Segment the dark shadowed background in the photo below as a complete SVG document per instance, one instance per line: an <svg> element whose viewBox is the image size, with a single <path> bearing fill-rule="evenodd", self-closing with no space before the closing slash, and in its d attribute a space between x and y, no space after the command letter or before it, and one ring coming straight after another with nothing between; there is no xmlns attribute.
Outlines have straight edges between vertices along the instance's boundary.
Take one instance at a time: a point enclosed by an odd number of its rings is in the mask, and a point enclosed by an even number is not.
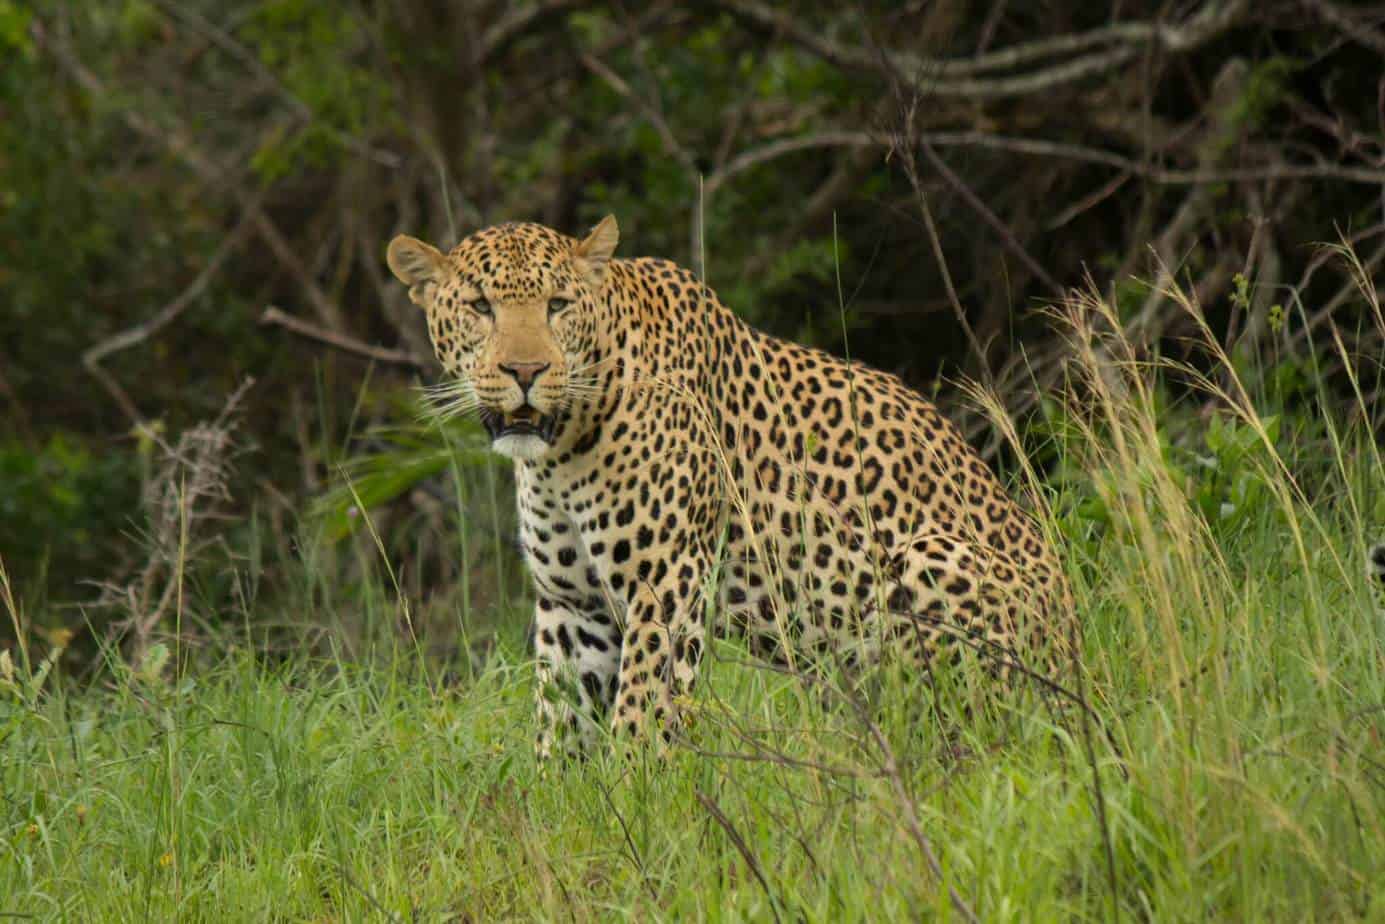
<svg viewBox="0 0 1385 924"><path fill-rule="evenodd" d="M305 619L326 590L275 587L278 564L301 556L336 554L342 562L317 572L352 580L378 539L357 528L367 511L409 588L482 607L515 586L503 471L473 452L464 422L447 439L417 418L416 385L436 372L419 316L383 264L384 243L401 230L447 246L486 224L523 218L579 234L609 211L621 220L621 255L662 255L693 265L737 312L763 328L895 371L973 422L947 380L960 374L995 383L1021 421L1042 420L1044 391L1063 377L1063 345L1042 308L1069 287L1093 286L1113 299L1130 336L1151 354L1180 354L1196 319L1157 293L1166 272L1193 290L1212 329L1283 404L1298 391L1339 387L1334 334L1359 364L1364 389L1379 390L1381 340L1344 262L1328 259L1320 244L1351 242L1366 280L1379 279L1385 247L1385 6L1308 0L805 2L612 3L253 0L0 0L0 558L38 620L140 635L171 569L196 548L201 621L233 620L255 593L300 594ZM303 539L351 534L330 553ZM970 435L995 458L995 443L975 426Z"/></svg>

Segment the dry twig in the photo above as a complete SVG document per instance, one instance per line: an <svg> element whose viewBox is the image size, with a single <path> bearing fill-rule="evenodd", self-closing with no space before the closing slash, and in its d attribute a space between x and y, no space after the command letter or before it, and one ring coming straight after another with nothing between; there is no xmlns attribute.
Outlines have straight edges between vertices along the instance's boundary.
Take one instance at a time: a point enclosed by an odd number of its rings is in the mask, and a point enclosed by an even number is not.
<svg viewBox="0 0 1385 924"><path fill-rule="evenodd" d="M131 635L131 663L138 663L171 611L182 614L185 564L219 541L216 533L206 531L230 499L229 486L231 462L236 453L233 418L243 398L254 383L248 378L227 400L218 417L185 430L174 443L164 440L156 428L141 424L139 433L164 456L158 469L144 482L142 500L146 521L144 566L128 584L103 584L99 605L115 607L126 613L119 627Z"/></svg>
<svg viewBox="0 0 1385 924"><path fill-rule="evenodd" d="M764 892L769 903L771 911L776 922L782 920L779 911L780 902L771 889L759 862L755 855L739 832L712 798L699 790L694 793L699 802L713 819L726 833L733 845L745 861Z"/></svg>
<svg viewBox="0 0 1385 924"><path fill-rule="evenodd" d="M132 421L137 423L144 419L134 402L111 374L100 365L106 357L141 343L176 319L203 293L226 259L241 244L253 226L251 211L243 213L237 225L223 240L202 270L180 294L144 321L100 342L83 353L82 362L87 371L101 384Z"/></svg>
<svg viewBox="0 0 1385 924"><path fill-rule="evenodd" d="M378 361L409 366L415 368L425 368L425 363L408 351L374 346L362 342L351 337L318 327L288 314L274 306L267 306L258 321L263 325L277 325L305 337L320 341L343 351Z"/></svg>

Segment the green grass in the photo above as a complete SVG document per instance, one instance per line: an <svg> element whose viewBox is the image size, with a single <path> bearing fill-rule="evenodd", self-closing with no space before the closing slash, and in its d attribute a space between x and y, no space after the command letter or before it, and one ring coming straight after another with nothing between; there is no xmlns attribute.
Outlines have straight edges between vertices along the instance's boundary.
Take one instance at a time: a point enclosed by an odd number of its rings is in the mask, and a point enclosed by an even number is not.
<svg viewBox="0 0 1385 924"><path fill-rule="evenodd" d="M43 920L805 920L958 919L948 888L982 920L1385 920L1385 622L1363 581L1365 543L1385 527L1385 469L1368 433L1332 422L1342 416L1284 407L1219 373L1201 384L1221 423L1210 441L1190 408L1168 407L1151 371L1075 318L1079 341L1105 350L1076 351L1077 381L1050 422L1059 457L1044 488L1047 526L1062 539L1085 633L1083 688L1120 751L1082 729L1074 709L1057 718L1032 698L970 712L889 665L847 695L834 675L810 683L746 662L735 642L719 643L690 709L689 743L665 755L603 751L585 764L538 766L532 756L531 675L518 618L501 629L479 668L454 670L401 633L343 655L269 655L228 641L221 655L181 652L128 669L114 654L92 680L58 670L38 679L42 644L14 653L0 695L0 912ZM244 619L291 622L298 613L270 610ZM923 849L936 852L944 877L931 874ZM325 598L330 579L302 575ZM377 587L370 607L396 610Z"/></svg>

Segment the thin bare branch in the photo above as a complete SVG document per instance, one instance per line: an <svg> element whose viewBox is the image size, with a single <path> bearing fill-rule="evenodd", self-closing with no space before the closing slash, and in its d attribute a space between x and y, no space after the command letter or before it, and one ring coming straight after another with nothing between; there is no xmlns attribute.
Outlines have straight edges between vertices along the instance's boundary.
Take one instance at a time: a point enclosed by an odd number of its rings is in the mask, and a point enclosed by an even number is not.
<svg viewBox="0 0 1385 924"><path fill-rule="evenodd" d="M1385 184L1385 170L1328 163L1297 164L1283 163L1234 168L1172 169L1144 163L1114 152L1089 146L980 132L941 132L923 134L920 139L936 146L969 146L1078 161L1111 167L1161 185L1190 185L1296 179L1317 179L1376 185Z"/></svg>
<svg viewBox="0 0 1385 924"><path fill-rule="evenodd" d="M1110 70L1134 58L1146 46L1155 45L1171 52L1188 52L1237 24L1249 4L1246 0L1210 3L1179 25L1156 22L1118 23L1085 32L1043 39L965 58L924 58L897 51L879 52L873 48L837 43L783 11L756 0L719 0L719 5L741 19L783 36L838 67L917 78L930 97L984 99L1031 95ZM978 76L1055 58L1062 62L1026 74L984 78ZM1111 45L1116 47L1079 56L1080 52Z"/></svg>
<svg viewBox="0 0 1385 924"><path fill-rule="evenodd" d="M300 286L309 304L314 310L320 321L336 332L344 331L347 327L344 314L341 309L326 293L303 264L294 248L280 230L264 211L257 208L251 211L258 234L276 258ZM244 194L236 192L238 198Z"/></svg>
<svg viewBox="0 0 1385 924"><path fill-rule="evenodd" d="M694 177L699 172L694 159L678 140L657 106L636 93L624 79L596 56L584 52L579 54L579 59L586 68L602 80L615 92L635 105L655 129L659 136L666 152Z"/></svg>
<svg viewBox="0 0 1385 924"><path fill-rule="evenodd" d="M1354 41L1385 56L1385 35L1366 24L1355 19L1346 12L1327 0L1303 0L1305 6L1316 13L1325 21L1338 29Z"/></svg>
<svg viewBox="0 0 1385 924"><path fill-rule="evenodd" d="M726 833L733 845L741 855L763 890L770 904L771 911L776 922L782 920L779 910L780 902L771 889L759 862L739 832L712 797L698 790L694 794L706 811Z"/></svg>
<svg viewBox="0 0 1385 924"><path fill-rule="evenodd" d="M233 231L227 235L196 277L182 292L147 319L104 340L87 350L82 357L83 365L90 366L100 362L107 357L143 342L174 320L202 294L229 255L241 244L252 227L251 215L244 215Z"/></svg>
<svg viewBox="0 0 1385 924"><path fill-rule="evenodd" d="M1123 172L1115 175L1106 183L1097 189L1082 196L1079 200L1044 224L1045 231L1053 231L1065 226L1084 212L1095 206L1113 194L1122 186L1131 179L1131 173Z"/></svg>
<svg viewBox="0 0 1385 924"><path fill-rule="evenodd" d="M161 125L132 107L123 107L120 114L128 127L138 135L158 144L187 165L208 185L215 188L228 188L242 209L254 222L257 232L298 283L322 322L335 330L343 330L347 327L342 312L305 270L285 237L261 206L256 195L238 185L232 173L205 153L186 129L180 125ZM94 96L108 96L109 90L90 69L59 40L52 39L42 22L34 20L29 28L37 46L47 51L62 68L81 88Z"/></svg>
<svg viewBox="0 0 1385 924"><path fill-rule="evenodd" d="M925 142L919 146L932 167L1001 239L1008 249L1056 296L1061 297L1065 290L1029 253L1014 233L938 155L932 145Z"/></svg>
<svg viewBox="0 0 1385 924"><path fill-rule="evenodd" d="M1145 163L1112 151L1083 145L973 131L953 132L921 132L916 142L936 147L973 147L1068 160L1109 167L1159 185L1201 185L1240 182L1257 182L1298 179L1316 179L1377 186L1385 183L1385 170L1329 163L1299 164L1284 163L1234 168L1175 169ZM705 193L708 197L737 175L784 156L809 150L838 147L891 147L890 142L870 132L855 130L826 130L777 140L740 153L706 178Z"/></svg>
<svg viewBox="0 0 1385 924"><path fill-rule="evenodd" d="M980 56L988 49L1003 18L1008 4L1008 0L992 0L992 5L983 22L976 48L975 56Z"/></svg>
<svg viewBox="0 0 1385 924"><path fill-rule="evenodd" d="M648 891L653 901L658 902L658 893L649 877L640 854L632 836L627 822L612 798L611 792L598 781L594 784L602 794L608 807L616 818L621 828L625 843L627 855L640 877L642 883Z"/></svg>
<svg viewBox="0 0 1385 924"><path fill-rule="evenodd" d="M914 802L903 779L894 750L884 732L871 716L868 709L858 696L849 691L844 691L843 696L873 740L881 755L883 776L890 782L905 824L930 870L940 883L945 884L951 904L960 916L970 924L977 924L978 919L975 913L945 876L939 859L918 818Z"/></svg>
<svg viewBox="0 0 1385 924"><path fill-rule="evenodd" d="M501 53L513 42L545 21L563 14L582 5L581 0L541 0L535 3L512 9L486 30L481 40L481 53L483 60L489 60Z"/></svg>
<svg viewBox="0 0 1385 924"><path fill-rule="evenodd" d="M988 384L993 380L987 355L968 320L955 288L942 247L940 238L917 167L913 149L915 141L918 96L906 101L903 96L904 88L899 82L893 82L893 88L900 110L898 127L891 152L898 155L913 191L937 267L956 320L977 360L980 375Z"/></svg>
<svg viewBox="0 0 1385 924"><path fill-rule="evenodd" d="M812 149L838 147L887 147L886 143L868 132L844 130L840 131L822 131L800 136L782 139L745 151L731 159L720 169L707 176L704 185L704 193L708 198L733 177L760 165L786 155Z"/></svg>
<svg viewBox="0 0 1385 924"><path fill-rule="evenodd" d="M363 357L383 362L409 366L415 368L423 368L426 364L408 351L369 345L348 336L318 327L288 314L274 306L267 306L259 320L260 324L281 326L302 336L322 342L341 350Z"/></svg>
<svg viewBox="0 0 1385 924"><path fill-rule="evenodd" d="M398 168L403 162L398 155L372 146L361 139L321 120L311 106L289 88L262 62L261 58L223 29L200 14L189 4L165 0L153 0L167 15L185 22L209 42L243 65L278 95L301 120L314 123L348 148L385 167Z"/></svg>
<svg viewBox="0 0 1385 924"><path fill-rule="evenodd" d="M172 322L200 297L230 254L243 243L253 224L253 216L247 211L242 216L236 227L226 236L201 271L182 292L147 319L104 340L85 351L81 359L83 366L107 391L134 423L144 419L128 394L100 364L106 357L141 343Z"/></svg>

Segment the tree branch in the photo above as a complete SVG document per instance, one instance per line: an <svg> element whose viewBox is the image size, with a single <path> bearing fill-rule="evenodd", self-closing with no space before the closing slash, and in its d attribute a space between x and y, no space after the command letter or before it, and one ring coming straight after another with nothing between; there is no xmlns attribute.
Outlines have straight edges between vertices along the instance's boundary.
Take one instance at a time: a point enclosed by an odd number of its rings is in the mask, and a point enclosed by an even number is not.
<svg viewBox="0 0 1385 924"><path fill-rule="evenodd" d="M710 198L721 186L737 175L776 158L806 150L835 147L879 147L883 149L888 146L885 142L869 133L860 131L838 131L828 130L801 136L782 139L745 151L728 161L724 166L707 176L704 182L704 194Z"/></svg>
<svg viewBox="0 0 1385 924"><path fill-rule="evenodd" d="M303 122L317 125L348 148L388 168L398 168L402 163L401 158L392 152L376 148L359 138L321 120L311 106L295 93L250 50L223 29L200 14L189 5L171 0L152 0L167 15L181 20L189 25L209 42L243 65L284 101Z"/></svg>
<svg viewBox="0 0 1385 924"><path fill-rule="evenodd" d="M424 368L424 363L408 351L369 345L346 335L322 328L292 316L272 305L267 307L259 319L260 324L281 326L299 335L325 343L343 351L377 361L408 366L419 369Z"/></svg>
<svg viewBox="0 0 1385 924"><path fill-rule="evenodd" d="M209 185L229 187L231 193L269 248L301 286L307 299L324 323L336 330L346 329L345 318L341 311L304 269L287 240L262 208L258 197L235 184L229 172L203 152L188 132L179 125L161 126L130 106L121 109L122 118L135 133L167 149L173 156L186 164ZM47 51L80 87L94 96L108 96L109 92L100 79L60 42L52 40L43 24L35 19L30 27L35 43Z"/></svg>
<svg viewBox="0 0 1385 924"><path fill-rule="evenodd" d="M969 322L953 282L942 247L940 237L927 198L912 149L914 134L914 122L917 112L917 97L906 105L901 98L901 135L896 137L895 149L899 149L904 171L914 192L919 210L937 267L956 320L977 360L980 376L989 384L993 379L987 354ZM896 94L900 92L900 85L895 83Z"/></svg>
<svg viewBox="0 0 1385 924"><path fill-rule="evenodd" d="M926 82L926 92L930 97L1001 98L1035 94L1111 69L1135 57L1143 46L1156 45L1173 52L1188 52L1237 24L1247 7L1247 0L1210 3L1180 25L1151 22L1119 23L1079 33L1038 40L965 58L924 58L901 52L885 51L835 42L783 12L757 0L719 0L719 5L737 17L772 33L781 34L827 61L844 68L911 77ZM1031 73L1002 77L980 78L983 74L1011 69L1055 57L1069 59ZM1076 57L1076 53L1109 45L1117 47Z"/></svg>
<svg viewBox="0 0 1385 924"><path fill-rule="evenodd" d="M112 376L99 365L108 356L143 342L176 319L203 293L229 255L242 244L253 225L252 215L247 211L241 217L237 225L223 240L201 271L182 292L147 319L104 340L85 351L81 359L83 365L102 385L133 421L137 422L143 419L137 407Z"/></svg>
<svg viewBox="0 0 1385 924"><path fill-rule="evenodd" d="M582 65L602 80L615 92L635 105L656 130L667 153L672 157L687 171L695 177L698 171L695 161L676 137L658 108L635 92L621 76L592 54L582 52L578 54Z"/></svg>
<svg viewBox="0 0 1385 924"><path fill-rule="evenodd" d="M920 147L932 167L1000 238L1003 242L1029 270L1037 278L1056 296L1061 297L1065 290L1029 253L1013 232L960 177L956 175L930 144L924 142Z"/></svg>
<svg viewBox="0 0 1385 924"><path fill-rule="evenodd" d="M560 15L580 6L579 0L541 0L533 4L516 10L512 10L484 32L481 41L481 55L483 62L492 59L526 32L545 19Z"/></svg>
<svg viewBox="0 0 1385 924"><path fill-rule="evenodd" d="M1113 168L1161 185L1189 185L1295 179L1318 179L1377 186L1385 183L1385 169L1325 163L1303 164L1282 163L1248 167L1193 169L1172 169L1144 163L1113 151L1088 146L1028 138L969 131L922 133L917 141L935 147L977 147L1036 156L1070 160ZM890 147L890 143L868 132L855 130L827 130L806 135L778 140L741 153L706 178L705 192L709 196L736 175L783 156L801 151L829 147Z"/></svg>
<svg viewBox="0 0 1385 924"><path fill-rule="evenodd" d="M1354 41L1385 56L1385 35L1354 19L1344 11L1326 0L1303 0L1305 5L1320 16L1324 21L1334 26Z"/></svg>

